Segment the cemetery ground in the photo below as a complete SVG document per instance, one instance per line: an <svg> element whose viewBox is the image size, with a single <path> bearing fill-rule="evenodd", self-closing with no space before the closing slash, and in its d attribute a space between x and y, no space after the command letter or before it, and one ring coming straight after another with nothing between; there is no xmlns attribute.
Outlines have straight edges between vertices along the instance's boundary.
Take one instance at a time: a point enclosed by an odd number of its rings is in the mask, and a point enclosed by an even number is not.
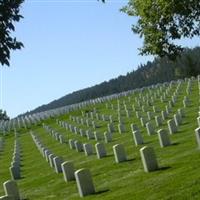
<svg viewBox="0 0 200 200"><path fill-rule="evenodd" d="M184 81L171 83L142 91L137 91L128 95L98 103L89 105L60 116L50 118L36 125L32 124L30 127L18 129L16 137L13 130L1 137L5 138L3 149L0 153L0 196L4 196L3 183L11 178L9 170L16 138L19 142L21 151L21 162L20 166L21 178L16 180L22 199L40 200L55 199L63 200L67 199L74 200L80 199L75 179L74 181L65 182L62 173L56 173L39 151L31 136L30 131L39 138L40 142L47 148L56 155L62 156L63 161L72 161L74 165L75 170L85 168L90 170L96 193L83 197L86 199L112 200L135 199L139 200L146 199L151 200L156 199L163 199L167 200L178 199L200 199L200 151L197 144L195 133L195 129L198 127L197 120L199 109L199 88L197 80L189 79ZM178 127L178 131L174 134L169 134L171 145L162 148L159 143L157 131L161 129L168 131L168 126L167 121L173 118L179 108L183 108L186 117L182 117L182 122ZM145 172L141 161L140 150L143 146L153 147L156 156L159 168L149 173ZM75 133L68 128L63 127L64 122L82 129L100 132L101 138L98 142L94 139L88 140L86 136L82 136L78 133ZM79 152L75 149L70 149L68 141L70 139L79 140L82 144L89 143L93 145L93 155L85 156L84 152ZM141 125L140 117L138 119L135 112L140 112L141 116L147 118L146 112L151 110L153 118L147 121L151 122L155 128L155 133L148 136L146 128ZM176 96L176 100L171 108L171 112L158 128L156 125L154 116L161 116L161 111L165 109L172 97ZM117 144L123 144L126 154L127 160L116 164L113 152L113 146ZM103 135L105 131L108 131L107 126L110 120L103 117L112 115L113 123L115 130L112 134L112 141L107 143L104 140ZM138 126L145 144L135 145L131 128L132 123ZM104 143L108 156L98 159L94 149L97 142ZM44 125L64 136L65 142L62 144L45 129ZM97 126L95 129L90 125L77 123L81 118L88 119L96 122ZM125 127L125 132L120 134L118 130L119 116ZM184 107L183 102L185 95L189 100L188 105ZM146 101L152 97L152 105L147 105ZM125 110L129 110L131 115L128 117ZM90 113L99 114L100 118ZM159 110L153 110L153 105ZM161 96L164 96L164 100L161 100ZM135 110L131 107L135 104ZM75 119L79 116L79 120Z"/></svg>

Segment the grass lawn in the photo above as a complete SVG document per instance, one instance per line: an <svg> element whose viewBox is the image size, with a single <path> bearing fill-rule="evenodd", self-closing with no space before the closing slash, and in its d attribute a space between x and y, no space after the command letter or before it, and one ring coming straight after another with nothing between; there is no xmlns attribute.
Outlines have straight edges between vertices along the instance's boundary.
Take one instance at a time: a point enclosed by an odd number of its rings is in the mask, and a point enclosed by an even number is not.
<svg viewBox="0 0 200 200"><path fill-rule="evenodd" d="M89 156L85 156L84 152L78 152L69 148L68 142L61 144L47 133L40 123L40 125L34 125L28 130L22 129L18 131L20 134L19 139L22 151L21 170L22 178L17 181L21 195L24 199L39 200L55 199L64 200L68 199L73 200L80 199L75 181L65 183L62 173L58 174L53 170L42 156L36 146L29 132L31 130L40 138L41 142L55 154L63 157L64 161L73 161L76 170L83 168L88 168L91 172L96 191L96 194L85 197L85 199L114 200L118 199L121 200L128 199L140 200L144 199L153 200L163 199L168 200L200 199L200 175L199 171L200 163L200 151L197 146L194 130L198 127L196 118L198 117L199 105L199 91L196 79L191 86L191 93L187 95L186 90L188 82L183 82L180 87L176 103L168 117L160 127L155 127L156 131L162 128L168 130L167 121L172 118L179 108L183 108L183 100L184 96L188 96L190 100L190 105L184 109L186 115L178 129L177 133L169 136L173 145L163 148L160 147L157 134L151 136L147 135L146 128L141 126L140 119L138 119L132 109L133 103L143 117L147 117L146 111L141 110L143 104L148 111L152 111L154 116L161 115L161 110L164 110L169 101L176 90L178 85L177 83L171 86L163 86L162 92L158 87L150 90L146 89L141 95L139 92L123 97L119 98L122 116L126 129L126 133L120 134L117 129L118 122L117 99L89 106L62 116L44 121L45 125L49 126L54 130L62 134L67 139L75 139L85 143L90 143L94 146L97 142L73 133L57 124L56 119L67 122L85 130L89 129L95 131L92 127L88 127L70 120L70 116L78 116L83 119L81 111L92 111L95 107L99 114L113 115L115 130L112 142L106 143L102 140L105 145L107 152L107 157L98 160L96 154ZM12 155L14 147L14 134L11 132L4 136L5 142L3 150L0 154L0 196L4 196L3 186L3 182L10 179L9 167L12 159ZM149 146L153 147L159 164L159 170L149 173L144 172L139 151L143 146ZM115 163L112 146L116 144L123 144L127 154L128 160L119 164ZM134 143L131 128L132 123L136 124L140 130L145 143L136 147ZM108 121L98 120L95 117L94 120L98 125L97 131L103 134L107 129ZM159 112L154 113L152 106L146 105L142 98L151 98L157 94L157 98L154 98L153 105L159 108ZM127 117L122 103L126 103L127 108L131 111L131 118ZM160 97L165 91L169 91L165 102L160 102ZM106 108L106 103L109 105L113 104L114 109ZM141 105L137 105L134 98L137 98ZM155 121L153 118L151 122L155 125Z"/></svg>

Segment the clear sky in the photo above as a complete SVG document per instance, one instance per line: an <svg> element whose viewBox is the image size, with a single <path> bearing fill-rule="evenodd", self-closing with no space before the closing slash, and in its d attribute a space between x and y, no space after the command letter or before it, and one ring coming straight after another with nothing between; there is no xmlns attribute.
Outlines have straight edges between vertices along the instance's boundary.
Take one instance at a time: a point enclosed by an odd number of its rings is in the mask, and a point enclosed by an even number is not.
<svg viewBox="0 0 200 200"><path fill-rule="evenodd" d="M118 76L123 75L137 68L140 63L146 63L147 60L152 60L152 57L139 57L137 48L142 46L142 40L131 32L131 24L135 22L135 19L119 12L120 8L127 3L127 0L114 0L104 4L95 0L30 0L26 0L22 8L21 12L24 17L16 26L16 32L14 33L20 41L24 42L25 48L20 51L13 52L11 58L11 68L5 67L1 68L2 77L1 78L1 107L6 110L9 116L14 117L17 115L59 98L71 92L91 86ZM196 38L192 40L182 40L179 42L185 46L193 47L199 44L199 39Z"/></svg>

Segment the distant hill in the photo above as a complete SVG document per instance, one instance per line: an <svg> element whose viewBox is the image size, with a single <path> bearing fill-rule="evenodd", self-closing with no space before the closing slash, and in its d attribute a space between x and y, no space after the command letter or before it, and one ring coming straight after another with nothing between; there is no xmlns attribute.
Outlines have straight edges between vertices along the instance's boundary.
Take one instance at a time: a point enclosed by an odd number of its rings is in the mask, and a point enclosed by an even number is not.
<svg viewBox="0 0 200 200"><path fill-rule="evenodd" d="M193 49L186 49L179 58L178 57L175 63L166 58L156 58L151 62L147 62L146 64L138 66L138 69L128 73L124 76L120 76L116 78L101 83L97 85L80 90L74 92L66 95L45 105L40 106L33 110L24 114L40 112L64 106L103 96L128 90L150 85L152 84L161 83L168 81L186 77L195 76L200 74L200 47L196 47Z"/></svg>

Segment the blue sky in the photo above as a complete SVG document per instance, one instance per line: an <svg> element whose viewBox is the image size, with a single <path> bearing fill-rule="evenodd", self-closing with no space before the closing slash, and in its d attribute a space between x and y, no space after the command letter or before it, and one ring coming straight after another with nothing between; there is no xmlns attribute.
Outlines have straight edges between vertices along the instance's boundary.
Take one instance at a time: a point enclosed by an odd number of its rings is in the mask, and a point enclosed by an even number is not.
<svg viewBox="0 0 200 200"><path fill-rule="evenodd" d="M21 11L24 19L16 25L16 32L14 33L20 41L24 42L25 48L20 51L13 52L11 58L11 68L5 67L1 68L2 75L1 84L2 91L1 107L8 112L9 116L14 117L19 114L35 108L39 106L50 102L76 90L88 87L121 75L136 69L138 65L152 59L152 57L145 57L139 56L137 48L142 46L142 40L131 32L131 26L136 20L118 11L120 8L128 2L126 0L120 1L114 0L107 3L103 4L94 0L64 0L60 1L36 0L26 0ZM185 46L193 47L199 44L199 39L195 38L192 40L182 40L179 42Z"/></svg>

